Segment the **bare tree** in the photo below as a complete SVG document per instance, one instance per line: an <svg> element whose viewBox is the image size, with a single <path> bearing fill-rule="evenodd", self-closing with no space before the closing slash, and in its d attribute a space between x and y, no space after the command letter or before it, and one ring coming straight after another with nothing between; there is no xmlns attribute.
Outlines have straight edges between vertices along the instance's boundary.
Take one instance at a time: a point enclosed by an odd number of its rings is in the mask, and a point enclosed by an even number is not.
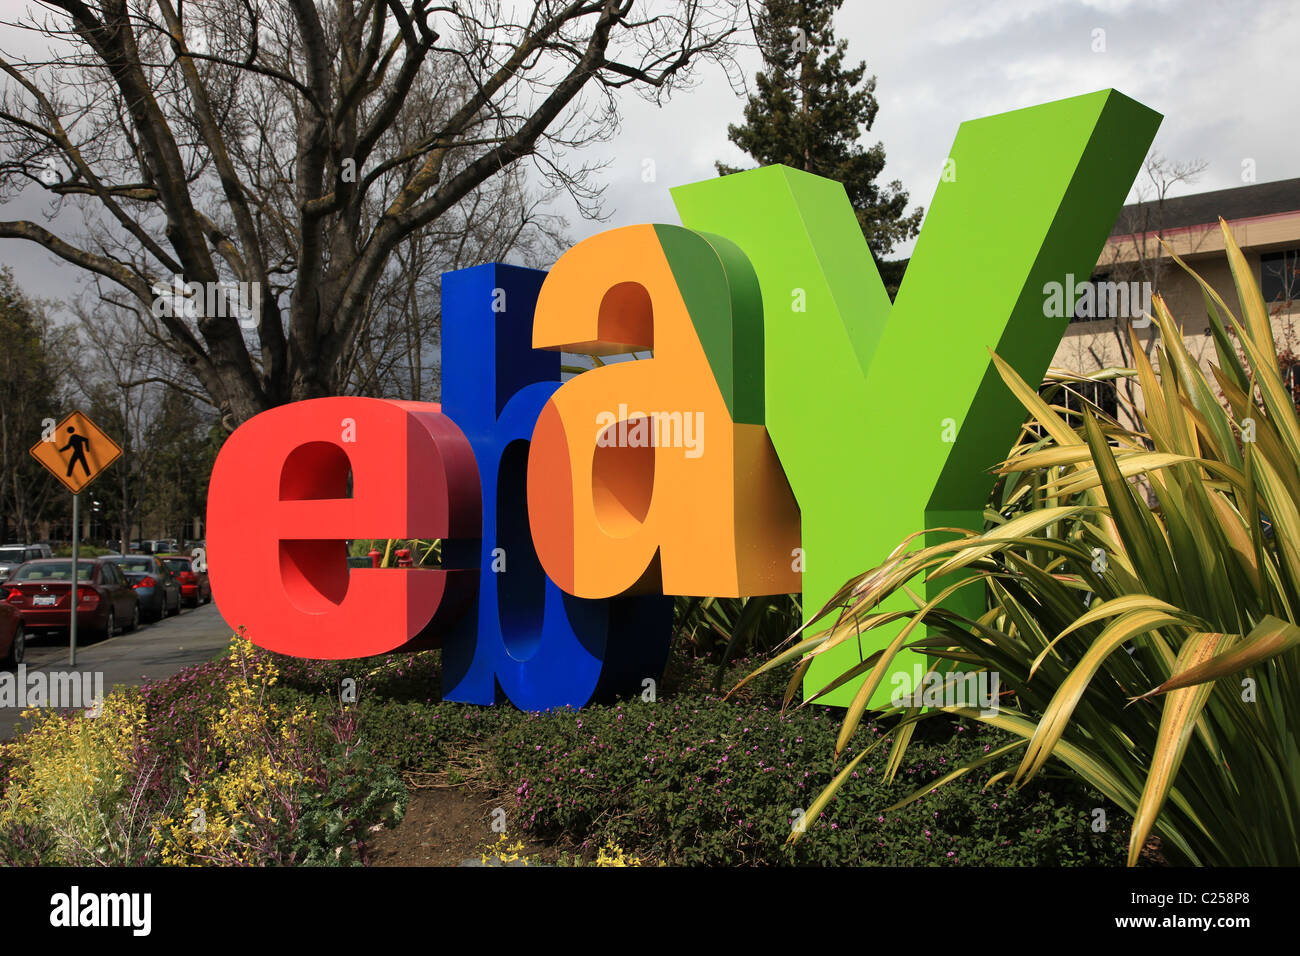
<svg viewBox="0 0 1300 956"><path fill-rule="evenodd" d="M344 358L344 392L418 400L437 400L440 395L441 276L445 272L487 262L513 260L532 266L549 266L567 246L562 218L543 211L545 197L530 196L521 170L507 170L434 225L412 236L397 250L371 296L367 318L352 350Z"/></svg>
<svg viewBox="0 0 1300 956"><path fill-rule="evenodd" d="M690 81L699 62L718 62L736 82L731 57L743 10L742 0L688 0L650 5L640 0L543 0L532 5L466 0L436 5L427 0L42 0L43 16L18 23L51 43L50 58L0 57L9 84L0 99L0 199L37 182L81 210L85 230L71 238L28 220L0 222L0 236L34 241L120 290L137 312L156 321L150 333L177 355L232 424L276 404L339 392L383 373L384 359L365 346L377 315L371 306L395 255L426 229L443 242L492 182L528 158L547 188L566 188L589 213L598 207L591 166L568 166L566 152L612 135L618 121L616 94L626 87L657 98ZM176 276L187 291L188 308L170 308Z"/></svg>
<svg viewBox="0 0 1300 956"><path fill-rule="evenodd" d="M139 526L152 470L152 446L144 439L161 406L163 392L184 375L174 357L167 351L159 349L147 330L149 324L128 310L109 303L81 299L72 306L85 344L82 391L98 424L123 447L123 456L101 481L111 486L98 489L114 510L120 529L121 553L127 553L133 528ZM198 395L193 385L188 394Z"/></svg>
<svg viewBox="0 0 1300 956"><path fill-rule="evenodd" d="M1208 162L1199 160L1170 160L1153 150L1145 160L1142 173L1135 184L1136 202L1124 207L1116 224L1118 234L1123 241L1108 246L1109 257L1100 268L1110 281L1147 283L1152 296L1160 293L1162 279L1173 263L1163 250L1166 226L1165 206L1170 190L1177 185L1193 183L1208 166ZM1107 364L1094 348L1093 355L1099 369L1114 363L1129 368L1135 367L1130 328L1134 333L1148 360L1152 359L1158 344L1157 327L1152 323L1144 330L1134 327L1130 316L1113 315L1111 333L1118 348L1120 361ZM1137 383L1133 377L1120 378L1130 406L1135 406Z"/></svg>

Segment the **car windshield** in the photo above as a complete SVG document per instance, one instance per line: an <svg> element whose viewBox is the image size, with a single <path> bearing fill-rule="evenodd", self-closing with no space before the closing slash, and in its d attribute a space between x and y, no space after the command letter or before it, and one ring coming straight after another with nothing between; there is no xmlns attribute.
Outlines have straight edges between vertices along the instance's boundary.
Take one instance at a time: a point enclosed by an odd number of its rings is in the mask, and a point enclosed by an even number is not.
<svg viewBox="0 0 1300 956"><path fill-rule="evenodd" d="M174 572L190 571L190 560L182 558L165 559L163 563L167 566L168 569Z"/></svg>
<svg viewBox="0 0 1300 956"><path fill-rule="evenodd" d="M145 558L119 558L111 561L116 564L124 571L129 572L150 572L154 569L151 559Z"/></svg>
<svg viewBox="0 0 1300 956"><path fill-rule="evenodd" d="M72 564L70 560L61 562L35 562L29 563L20 568L10 580L15 581L70 581ZM93 564L89 562L79 562L78 573L78 580L85 581L90 580L93 569Z"/></svg>
<svg viewBox="0 0 1300 956"><path fill-rule="evenodd" d="M21 563L24 559L24 548L0 548L0 563Z"/></svg>

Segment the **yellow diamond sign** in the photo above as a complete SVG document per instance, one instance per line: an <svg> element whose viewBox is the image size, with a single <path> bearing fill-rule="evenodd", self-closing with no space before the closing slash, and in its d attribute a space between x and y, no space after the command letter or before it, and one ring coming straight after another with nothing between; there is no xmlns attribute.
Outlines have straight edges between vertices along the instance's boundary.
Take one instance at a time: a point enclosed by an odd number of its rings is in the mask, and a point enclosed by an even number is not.
<svg viewBox="0 0 1300 956"><path fill-rule="evenodd" d="M122 454L122 449L87 416L79 411L74 411L42 435L41 439L30 450L31 455L44 466L74 494L78 494Z"/></svg>

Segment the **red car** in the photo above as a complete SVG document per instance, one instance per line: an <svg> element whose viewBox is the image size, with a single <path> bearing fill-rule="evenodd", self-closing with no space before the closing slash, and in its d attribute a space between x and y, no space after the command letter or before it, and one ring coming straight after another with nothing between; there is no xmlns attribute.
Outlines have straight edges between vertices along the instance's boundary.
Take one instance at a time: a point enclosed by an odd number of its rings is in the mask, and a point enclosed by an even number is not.
<svg viewBox="0 0 1300 956"><path fill-rule="evenodd" d="M197 607L200 603L206 604L211 602L211 591L207 571L195 570L193 557L175 554L164 554L156 556L180 581L182 599L191 607Z"/></svg>
<svg viewBox="0 0 1300 956"><path fill-rule="evenodd" d="M22 663L25 650L25 629L20 612L4 602L0 602L0 654L3 654L5 667L14 667Z"/></svg>
<svg viewBox="0 0 1300 956"><path fill-rule="evenodd" d="M53 558L30 561L17 568L3 584L6 604L19 611L26 631L68 628L71 620L72 589L71 585L72 563L70 559ZM119 568L109 562L97 559L86 559L78 561L77 618L79 632L105 637L113 636L121 628L129 632L139 626L140 619L138 597Z"/></svg>

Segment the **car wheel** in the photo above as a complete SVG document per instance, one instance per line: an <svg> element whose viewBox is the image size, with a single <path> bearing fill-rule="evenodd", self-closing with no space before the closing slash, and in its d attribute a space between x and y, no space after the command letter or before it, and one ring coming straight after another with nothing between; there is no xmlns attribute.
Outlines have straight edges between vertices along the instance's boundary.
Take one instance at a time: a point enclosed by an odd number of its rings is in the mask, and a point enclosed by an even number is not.
<svg viewBox="0 0 1300 956"><path fill-rule="evenodd" d="M133 632L139 628L141 621L141 617L138 600L133 605L132 616L130 625L124 628L124 633Z"/></svg>
<svg viewBox="0 0 1300 956"><path fill-rule="evenodd" d="M212 596L210 590L202 600L202 603L206 605L206 604L210 604L212 600Z"/></svg>
<svg viewBox="0 0 1300 956"><path fill-rule="evenodd" d="M6 666L15 668L23 662L25 651L25 635L24 628L21 622L17 624L10 651L8 656L5 662Z"/></svg>
<svg viewBox="0 0 1300 956"><path fill-rule="evenodd" d="M116 632L116 622L114 609L110 607L108 613L106 624L102 635L106 638L111 638Z"/></svg>
<svg viewBox="0 0 1300 956"><path fill-rule="evenodd" d="M181 597L178 591L172 613L173 616L179 616L181 612Z"/></svg>

